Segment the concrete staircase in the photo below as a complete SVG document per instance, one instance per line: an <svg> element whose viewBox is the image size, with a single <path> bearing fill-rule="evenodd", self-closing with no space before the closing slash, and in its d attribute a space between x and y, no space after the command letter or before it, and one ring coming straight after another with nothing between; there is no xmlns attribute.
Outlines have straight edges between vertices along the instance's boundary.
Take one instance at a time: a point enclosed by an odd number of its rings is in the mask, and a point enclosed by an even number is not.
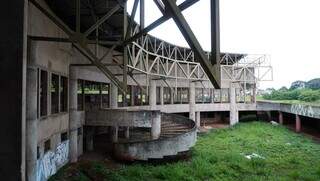
<svg viewBox="0 0 320 181"><path fill-rule="evenodd" d="M152 140L150 134L146 131L136 130L132 131L129 140L119 140L119 142L114 144L114 153L117 158L121 160L131 161L136 160L143 160L145 161L149 159L163 159L164 157L177 155L183 152L189 151L191 147L195 144L197 135L196 130L196 126L194 121L184 117L172 114L161 113L161 133L159 138L155 140Z"/></svg>

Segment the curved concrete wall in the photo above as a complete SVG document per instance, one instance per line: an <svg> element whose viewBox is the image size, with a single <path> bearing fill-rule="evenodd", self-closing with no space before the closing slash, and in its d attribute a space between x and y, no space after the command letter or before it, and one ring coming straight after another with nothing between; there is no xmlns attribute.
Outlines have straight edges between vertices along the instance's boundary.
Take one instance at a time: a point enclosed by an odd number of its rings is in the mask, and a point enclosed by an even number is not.
<svg viewBox="0 0 320 181"><path fill-rule="evenodd" d="M137 160L159 159L165 156L171 156L176 155L180 152L188 151L195 144L197 136L196 127L195 122L190 119L181 116L170 114L162 113L162 119L170 119L177 123L182 123L189 126L190 130L184 133L179 134L168 138L161 138L156 140L142 141L131 142L123 143L116 143L114 150L115 155L118 159L130 161Z"/></svg>

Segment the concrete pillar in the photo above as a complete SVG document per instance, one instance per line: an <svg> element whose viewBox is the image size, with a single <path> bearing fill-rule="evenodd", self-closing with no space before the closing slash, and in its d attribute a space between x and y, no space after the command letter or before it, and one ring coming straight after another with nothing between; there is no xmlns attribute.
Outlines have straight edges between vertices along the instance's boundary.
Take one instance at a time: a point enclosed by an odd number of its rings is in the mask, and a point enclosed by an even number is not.
<svg viewBox="0 0 320 181"><path fill-rule="evenodd" d="M149 96L149 102L150 108L151 110L155 110L156 108L156 81L154 80L150 80Z"/></svg>
<svg viewBox="0 0 320 181"><path fill-rule="evenodd" d="M301 119L299 115L297 113L296 115L296 122L295 126L296 132L299 132L297 133L301 132Z"/></svg>
<svg viewBox="0 0 320 181"><path fill-rule="evenodd" d="M117 143L118 141L118 135L119 127L117 126L113 126L111 130L112 130L112 141L113 143Z"/></svg>
<svg viewBox="0 0 320 181"><path fill-rule="evenodd" d="M126 127L125 130L125 138L128 139L130 138L130 127Z"/></svg>
<svg viewBox="0 0 320 181"><path fill-rule="evenodd" d="M239 121L239 114L237 109L236 98L235 84L233 83L231 83L230 86L230 95L229 93L230 97L230 125L234 125L238 123Z"/></svg>
<svg viewBox="0 0 320 181"><path fill-rule="evenodd" d="M110 108L113 108L114 109L118 107L118 87L112 83L111 84L110 99Z"/></svg>
<svg viewBox="0 0 320 181"><path fill-rule="evenodd" d="M118 109L118 90L117 86L112 83L111 86L111 90L110 94L111 92L110 99L110 108L116 109L117 107ZM117 126L113 126L112 128L111 126L112 142L114 142L114 143L118 142L118 133L119 127Z"/></svg>
<svg viewBox="0 0 320 181"><path fill-rule="evenodd" d="M78 82L76 78L76 71L75 67L70 66L69 71L69 123L70 145L69 144L70 150L70 162L72 163L77 162L78 154L78 128L80 124L79 119L77 119L77 94Z"/></svg>
<svg viewBox="0 0 320 181"><path fill-rule="evenodd" d="M283 114L280 110L279 113L279 124L283 125Z"/></svg>
<svg viewBox="0 0 320 181"><path fill-rule="evenodd" d="M196 108L195 99L195 84L194 82L190 82L189 87L189 118L195 121L196 121L195 112L195 106Z"/></svg>
<svg viewBox="0 0 320 181"><path fill-rule="evenodd" d="M164 105L164 88L162 85L160 88L160 104L163 105Z"/></svg>
<svg viewBox="0 0 320 181"><path fill-rule="evenodd" d="M93 151L94 149L93 139L94 135L94 128L92 127L87 127L86 142L86 147L87 151Z"/></svg>
<svg viewBox="0 0 320 181"><path fill-rule="evenodd" d="M152 121L151 134L152 139L158 139L160 137L161 131L161 115L160 111L157 111L153 113Z"/></svg>
<svg viewBox="0 0 320 181"><path fill-rule="evenodd" d="M26 140L26 162L27 176L28 180L33 181L31 180L36 180L37 174L37 140L38 134L37 136L38 131L37 106L37 69L35 68L28 67L27 71L26 104L26 135L27 133Z"/></svg>
<svg viewBox="0 0 320 181"><path fill-rule="evenodd" d="M201 116L200 112L196 112L196 122L197 128L200 128L201 126Z"/></svg>

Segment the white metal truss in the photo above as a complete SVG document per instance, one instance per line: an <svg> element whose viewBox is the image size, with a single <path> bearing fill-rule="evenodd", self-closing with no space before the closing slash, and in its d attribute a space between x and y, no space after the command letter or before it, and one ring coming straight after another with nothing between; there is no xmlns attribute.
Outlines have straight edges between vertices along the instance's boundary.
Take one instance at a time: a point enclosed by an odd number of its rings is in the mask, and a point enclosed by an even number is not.
<svg viewBox="0 0 320 181"><path fill-rule="evenodd" d="M224 75L222 79L223 80L253 84L263 81L273 81L273 69L270 62L270 57L266 55L249 54L245 55L226 54L220 59L221 69L221 74Z"/></svg>
<svg viewBox="0 0 320 181"><path fill-rule="evenodd" d="M197 81L209 81L209 80L199 62L195 61L194 53L191 49L174 45L149 35L146 35L141 38L133 42L127 47L128 55L128 67L129 69L143 73L149 76L156 76L165 79L185 79ZM273 80L273 70L270 61L269 56L265 55L237 54L223 54L220 61L221 69L222 81L228 81L237 82L245 84L256 84L261 81L269 81ZM139 25L130 33L134 34L139 31ZM209 52L206 53L209 57Z"/></svg>

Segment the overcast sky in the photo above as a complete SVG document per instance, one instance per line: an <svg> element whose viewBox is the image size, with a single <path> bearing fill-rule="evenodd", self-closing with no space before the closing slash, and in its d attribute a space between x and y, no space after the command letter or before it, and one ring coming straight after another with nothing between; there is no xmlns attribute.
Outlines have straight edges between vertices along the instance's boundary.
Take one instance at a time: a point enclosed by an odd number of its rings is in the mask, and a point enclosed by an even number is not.
<svg viewBox="0 0 320 181"><path fill-rule="evenodd" d="M266 54L270 55L273 68L274 81L270 82L262 82L259 87L263 88L272 87L279 88L282 86L290 86L291 82L298 80L308 80L320 77L320 0L220 0L221 42L221 52L257 54ZM201 44L205 50L210 50L210 0L202 0L183 12L188 22ZM183 46L188 46L172 19L151 32L151 34L156 36L164 40ZM146 24L149 24L159 17L161 14L151 0L145 0L146 4ZM129 0L128 11L132 6L133 0ZM137 16L136 20L140 19Z"/></svg>

